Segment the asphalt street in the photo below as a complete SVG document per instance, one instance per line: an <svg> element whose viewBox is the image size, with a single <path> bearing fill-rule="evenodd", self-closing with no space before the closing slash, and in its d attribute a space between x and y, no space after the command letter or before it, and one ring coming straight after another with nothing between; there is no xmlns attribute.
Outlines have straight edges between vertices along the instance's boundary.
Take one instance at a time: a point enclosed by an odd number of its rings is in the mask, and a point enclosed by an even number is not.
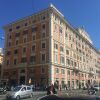
<svg viewBox="0 0 100 100"><path fill-rule="evenodd" d="M33 97L31 98L25 98L20 100L37 100L42 97L46 95L46 92L40 92L42 91L38 92L40 91L36 92L33 92ZM0 95L0 100L6 100L6 94L4 95Z"/></svg>
<svg viewBox="0 0 100 100"><path fill-rule="evenodd" d="M66 96L64 95L69 96L73 96L84 95L82 96L87 95L88 95L87 92L87 90L74 90L70 91L64 91L58 92L57 96L64 96L62 95ZM26 98L21 100L39 100L39 98L46 96L46 92L34 92L34 94L32 98ZM6 95L0 95L0 100L6 100ZM98 91L96 95L97 96L99 96L100 98L100 91Z"/></svg>

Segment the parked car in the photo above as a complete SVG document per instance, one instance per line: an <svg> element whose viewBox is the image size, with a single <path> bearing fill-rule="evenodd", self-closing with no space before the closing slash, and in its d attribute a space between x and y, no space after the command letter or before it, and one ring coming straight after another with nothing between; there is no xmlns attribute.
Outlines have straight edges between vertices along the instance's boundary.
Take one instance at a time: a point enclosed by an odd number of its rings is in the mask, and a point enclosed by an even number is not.
<svg viewBox="0 0 100 100"><path fill-rule="evenodd" d="M99 91L100 89L100 85L94 85L93 88L94 90Z"/></svg>
<svg viewBox="0 0 100 100"><path fill-rule="evenodd" d="M33 95L32 91L32 87L30 86L24 85L20 85L22 86L17 86L13 89L14 90L10 92L6 95L6 99L11 99L9 100L13 99L20 100L22 98L28 97L32 97Z"/></svg>
<svg viewBox="0 0 100 100"><path fill-rule="evenodd" d="M5 87L0 87L0 94L6 94L7 91Z"/></svg>

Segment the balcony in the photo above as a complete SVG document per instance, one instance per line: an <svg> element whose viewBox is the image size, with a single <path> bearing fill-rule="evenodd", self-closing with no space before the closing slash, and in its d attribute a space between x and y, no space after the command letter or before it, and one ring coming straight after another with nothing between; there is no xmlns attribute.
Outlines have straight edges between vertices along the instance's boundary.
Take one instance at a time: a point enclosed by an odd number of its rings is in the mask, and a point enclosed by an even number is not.
<svg viewBox="0 0 100 100"><path fill-rule="evenodd" d="M27 63L21 63L20 62L19 67L26 67L27 65Z"/></svg>
<svg viewBox="0 0 100 100"><path fill-rule="evenodd" d="M89 75L92 76L94 75L94 71L89 71Z"/></svg>
<svg viewBox="0 0 100 100"><path fill-rule="evenodd" d="M29 65L34 65L36 63L34 62L30 62Z"/></svg>
<svg viewBox="0 0 100 100"><path fill-rule="evenodd" d="M77 67L73 67L73 69L77 74L79 72L79 68Z"/></svg>
<svg viewBox="0 0 100 100"><path fill-rule="evenodd" d="M94 65L96 66L94 67L100 68L100 64L98 63Z"/></svg>

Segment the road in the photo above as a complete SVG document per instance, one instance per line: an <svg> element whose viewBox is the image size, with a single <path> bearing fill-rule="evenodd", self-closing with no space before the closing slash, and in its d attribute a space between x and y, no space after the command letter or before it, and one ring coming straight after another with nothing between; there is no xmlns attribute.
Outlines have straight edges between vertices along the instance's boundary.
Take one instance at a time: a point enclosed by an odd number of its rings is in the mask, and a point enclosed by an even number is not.
<svg viewBox="0 0 100 100"><path fill-rule="evenodd" d="M38 100L39 98L44 96L44 94L37 94L39 95L35 95L31 98L27 98L21 100ZM1 96L0 94L0 100L6 100L5 95L3 95Z"/></svg>
<svg viewBox="0 0 100 100"><path fill-rule="evenodd" d="M22 99L20 100L37 100L42 97L46 95L46 92L35 92L32 98L28 98ZM0 100L6 100L6 95L0 95Z"/></svg>
<svg viewBox="0 0 100 100"><path fill-rule="evenodd" d="M68 94L72 96L72 95L76 96L81 95L87 95L87 90L74 90L70 91L63 91L58 93L57 95L60 96L66 94L64 95ZM32 98L26 98L21 100L37 100L42 97L46 95L46 92L35 92ZM6 100L5 97L7 95L0 95L0 100ZM96 96L100 96L100 91L98 91L96 95Z"/></svg>

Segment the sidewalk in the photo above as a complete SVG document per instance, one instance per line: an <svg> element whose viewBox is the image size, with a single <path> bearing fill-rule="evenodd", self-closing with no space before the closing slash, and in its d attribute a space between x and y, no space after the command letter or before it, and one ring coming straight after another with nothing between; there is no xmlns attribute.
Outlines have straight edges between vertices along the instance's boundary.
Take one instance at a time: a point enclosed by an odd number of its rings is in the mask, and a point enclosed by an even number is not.
<svg viewBox="0 0 100 100"><path fill-rule="evenodd" d="M44 94L45 96L46 92L47 91L33 91L33 95L35 95Z"/></svg>
<svg viewBox="0 0 100 100"><path fill-rule="evenodd" d="M57 91L57 95L65 94L68 95L66 94L73 95L80 95L78 94L86 95L87 94L87 90L64 90L60 91ZM46 91L33 91L33 95L44 94L44 95L48 92Z"/></svg>
<svg viewBox="0 0 100 100"><path fill-rule="evenodd" d="M60 96L64 95L69 96L84 96L88 95L87 90L61 90L63 91L58 91L57 95Z"/></svg>

